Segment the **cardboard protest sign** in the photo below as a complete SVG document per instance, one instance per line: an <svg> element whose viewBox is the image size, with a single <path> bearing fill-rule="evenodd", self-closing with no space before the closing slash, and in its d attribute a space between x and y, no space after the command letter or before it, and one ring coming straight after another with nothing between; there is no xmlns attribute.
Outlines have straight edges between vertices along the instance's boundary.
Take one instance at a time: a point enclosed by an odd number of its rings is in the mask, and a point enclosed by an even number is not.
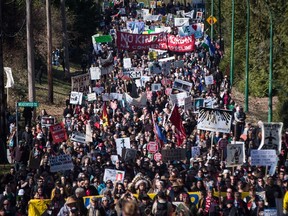
<svg viewBox="0 0 288 216"><path fill-rule="evenodd" d="M49 127L50 127L50 126L55 124L56 122L55 123L55 118L53 117L44 116L42 117L41 118L41 126L44 127L42 126Z"/></svg>
<svg viewBox="0 0 288 216"><path fill-rule="evenodd" d="M185 98L187 97L187 93L185 92L180 92L182 93L174 94L170 94L170 99L173 104L177 104L177 106L184 106L185 102Z"/></svg>
<svg viewBox="0 0 288 216"><path fill-rule="evenodd" d="M185 111L192 109L193 109L193 101L191 95L190 97L186 97L184 100L184 107Z"/></svg>
<svg viewBox="0 0 288 216"><path fill-rule="evenodd" d="M233 144L227 145L227 167L239 166L243 164L245 159L245 149L244 142L240 142L236 144Z"/></svg>
<svg viewBox="0 0 288 216"><path fill-rule="evenodd" d="M216 131L224 133L230 133L231 126L232 122L232 113L231 111L218 109L204 108L203 107L199 109L199 114L197 124L197 129L200 130Z"/></svg>
<svg viewBox="0 0 288 216"><path fill-rule="evenodd" d="M200 147L198 146L192 146L191 149L191 157L194 158L198 158L196 157L200 156Z"/></svg>
<svg viewBox="0 0 288 216"><path fill-rule="evenodd" d="M120 138L116 139L116 146L117 154L121 156L122 154L122 149L125 148L129 148L131 147L130 143L130 139L129 137L127 138Z"/></svg>
<svg viewBox="0 0 288 216"><path fill-rule="evenodd" d="M56 124L49 127L51 135L52 135L53 142L55 143L59 143L67 140L68 137L67 136L66 131L63 125L64 124L58 123L60 124Z"/></svg>
<svg viewBox="0 0 288 216"><path fill-rule="evenodd" d="M258 149L273 149L277 151L277 154L279 154L281 150L282 138L282 132L283 124L284 123L280 122L265 123L265 121L262 125L262 138L261 143Z"/></svg>
<svg viewBox="0 0 288 216"><path fill-rule="evenodd" d="M204 98L195 98L194 101L194 110L199 110L199 108L204 106Z"/></svg>
<svg viewBox="0 0 288 216"><path fill-rule="evenodd" d="M205 76L205 83L206 85L210 85L214 84L214 80L213 75L208 75L210 76Z"/></svg>
<svg viewBox="0 0 288 216"><path fill-rule="evenodd" d="M90 67L90 71L89 69L90 72L91 80L99 80L101 77L101 69L98 67Z"/></svg>
<svg viewBox="0 0 288 216"><path fill-rule="evenodd" d="M73 90L70 94L70 104L77 105L77 104L81 105L82 103L83 93L81 92L73 92Z"/></svg>
<svg viewBox="0 0 288 216"><path fill-rule="evenodd" d="M184 160L186 157L186 150L184 149L180 148L178 149L163 149L161 150L162 160L166 162L166 161L179 160Z"/></svg>
<svg viewBox="0 0 288 216"><path fill-rule="evenodd" d="M131 58L124 58L123 61L123 65L124 69L128 69L132 67Z"/></svg>
<svg viewBox="0 0 288 216"><path fill-rule="evenodd" d="M61 154L63 155L54 156L49 158L50 166L50 172L55 172L68 170L72 170L74 167L74 165L72 161L71 155Z"/></svg>
<svg viewBox="0 0 288 216"><path fill-rule="evenodd" d="M174 18L174 26L176 27L185 26L189 25L189 18Z"/></svg>
<svg viewBox="0 0 288 216"><path fill-rule="evenodd" d="M106 181L111 180L113 182L117 181L122 182L124 181L125 173L125 171L116 170L112 169L105 169L103 178L103 182L108 182Z"/></svg>
<svg viewBox="0 0 288 216"><path fill-rule="evenodd" d="M92 101L96 101L97 99L96 93L95 92L87 94L87 99L89 102Z"/></svg>
<svg viewBox="0 0 288 216"><path fill-rule="evenodd" d="M160 91L161 89L161 84L157 83L153 83L151 86L152 93L154 91Z"/></svg>
<svg viewBox="0 0 288 216"><path fill-rule="evenodd" d="M71 78L71 91L77 92L81 92L85 94L89 93L90 81L90 74L88 73L85 74L72 77Z"/></svg>
<svg viewBox="0 0 288 216"><path fill-rule="evenodd" d="M175 80L172 87L173 88L181 91L190 92L192 87L192 83L182 80L178 79L175 79Z"/></svg>
<svg viewBox="0 0 288 216"><path fill-rule="evenodd" d="M133 160L135 159L137 154L137 150L129 148L122 148L122 158L124 161L128 161Z"/></svg>
<svg viewBox="0 0 288 216"><path fill-rule="evenodd" d="M254 166L270 166L275 163L277 159L276 150L260 150L252 149L251 152L251 165Z"/></svg>
<svg viewBox="0 0 288 216"><path fill-rule="evenodd" d="M85 143L86 141L86 134L76 131L73 131L72 135L71 136L70 140L73 142Z"/></svg>

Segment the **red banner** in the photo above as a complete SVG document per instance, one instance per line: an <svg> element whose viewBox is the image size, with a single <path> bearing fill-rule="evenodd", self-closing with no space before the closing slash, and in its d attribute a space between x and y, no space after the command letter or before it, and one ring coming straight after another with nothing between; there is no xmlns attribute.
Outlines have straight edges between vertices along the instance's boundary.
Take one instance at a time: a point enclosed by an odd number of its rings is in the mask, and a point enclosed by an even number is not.
<svg viewBox="0 0 288 216"><path fill-rule="evenodd" d="M61 124L57 124L50 126L50 132L52 136L54 143L57 143L62 142L67 140L67 136L66 131L63 125L63 124L59 123Z"/></svg>
<svg viewBox="0 0 288 216"><path fill-rule="evenodd" d="M195 40L194 35L182 37L169 34L165 33L149 34L134 34L123 32L119 32L118 30L117 35L117 45L118 49L122 49L131 51L136 50L149 50L149 48L157 49L168 50L176 52L190 52L194 50L195 48Z"/></svg>

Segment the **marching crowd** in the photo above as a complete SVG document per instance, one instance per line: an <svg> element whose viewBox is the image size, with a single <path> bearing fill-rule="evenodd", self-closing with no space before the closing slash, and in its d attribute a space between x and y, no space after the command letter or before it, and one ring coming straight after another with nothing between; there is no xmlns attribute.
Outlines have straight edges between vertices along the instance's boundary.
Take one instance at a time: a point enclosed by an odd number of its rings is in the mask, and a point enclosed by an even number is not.
<svg viewBox="0 0 288 216"><path fill-rule="evenodd" d="M181 215L188 216L223 215L227 216L240 215L263 216L265 209L280 209L276 215L286 214L288 209L288 197L284 198L288 185L287 164L286 160L288 140L288 134L283 134L282 147L278 157L278 165L274 175L268 175L264 167L251 165L249 161L250 150L259 148L261 140L261 121L254 123L247 122L241 104L236 104L233 99L228 76L218 68L223 53L218 43L214 41L215 51L213 55L198 42L193 53L174 53L168 52L159 56L162 58L172 56L177 60L183 60L183 67L171 67L169 74L151 74L145 70L144 74L151 77L143 86L136 86L134 79L123 79L123 58L128 57L132 58L132 67L148 68L149 59L148 52L117 50L113 43L101 44L101 51L91 55L89 64L98 66L100 57L104 60L113 51L114 64L112 72L91 83L93 87L102 87L104 93L116 93L140 96L151 91L151 84L161 84L161 89L152 92L145 106L130 105L120 100L106 101L98 93L96 101L91 102L84 98L81 105L72 105L67 98L62 121L69 139L60 143L55 143L48 128L41 124L41 118L50 115L43 109L35 123L26 121L25 130L19 132L19 144L15 142L15 124L11 123L8 146L15 166L1 178L0 215L28 215L28 203L32 200L50 200L43 215L85 215L94 216ZM193 99L202 98L215 109L231 110L233 114L231 133L221 133L197 129L198 112L196 107L188 109L182 106L177 107L172 104L169 95L182 92L172 88L175 78L192 83L192 88L188 93ZM245 144L245 163L240 166L227 168L225 149L219 144L225 139L229 143L242 140ZM154 159L153 154L148 151L147 144L152 141L156 141L160 149L185 149L186 155L182 160L165 161ZM116 160L111 161L111 155L117 155L116 146L116 139L130 137L131 148L138 152L133 159L126 160L119 154ZM70 155L75 167L71 170L50 172L50 158L62 154ZM86 124L91 125L92 142L86 143L71 141L71 136L75 131L86 135ZM121 181L103 180L104 169L125 171L125 175ZM109 18L109 13L106 17L105 29L117 28L123 24L120 17ZM213 84L206 85L204 77L213 74ZM172 112L178 112L180 117L176 123L170 119ZM191 148L197 146L200 150L198 155L192 157ZM183 131L179 131L178 123L182 125ZM126 10L134 10L127 5ZM88 203L84 197L89 197Z"/></svg>

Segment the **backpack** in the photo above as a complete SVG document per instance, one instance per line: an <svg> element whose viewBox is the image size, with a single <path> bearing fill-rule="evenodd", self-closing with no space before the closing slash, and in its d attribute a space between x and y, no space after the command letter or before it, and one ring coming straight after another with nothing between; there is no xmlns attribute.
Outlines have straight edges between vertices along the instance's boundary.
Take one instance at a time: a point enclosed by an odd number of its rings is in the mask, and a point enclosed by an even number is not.
<svg viewBox="0 0 288 216"><path fill-rule="evenodd" d="M157 201L157 208L155 216L168 216L168 202L166 201L165 203L161 203Z"/></svg>

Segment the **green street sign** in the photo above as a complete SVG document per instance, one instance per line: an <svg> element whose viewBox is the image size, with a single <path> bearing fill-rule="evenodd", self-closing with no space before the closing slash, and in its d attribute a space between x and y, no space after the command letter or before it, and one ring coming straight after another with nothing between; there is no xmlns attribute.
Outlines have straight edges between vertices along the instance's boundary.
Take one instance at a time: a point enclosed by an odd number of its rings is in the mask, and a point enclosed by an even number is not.
<svg viewBox="0 0 288 216"><path fill-rule="evenodd" d="M18 102L18 107L38 107L39 106L39 102Z"/></svg>

